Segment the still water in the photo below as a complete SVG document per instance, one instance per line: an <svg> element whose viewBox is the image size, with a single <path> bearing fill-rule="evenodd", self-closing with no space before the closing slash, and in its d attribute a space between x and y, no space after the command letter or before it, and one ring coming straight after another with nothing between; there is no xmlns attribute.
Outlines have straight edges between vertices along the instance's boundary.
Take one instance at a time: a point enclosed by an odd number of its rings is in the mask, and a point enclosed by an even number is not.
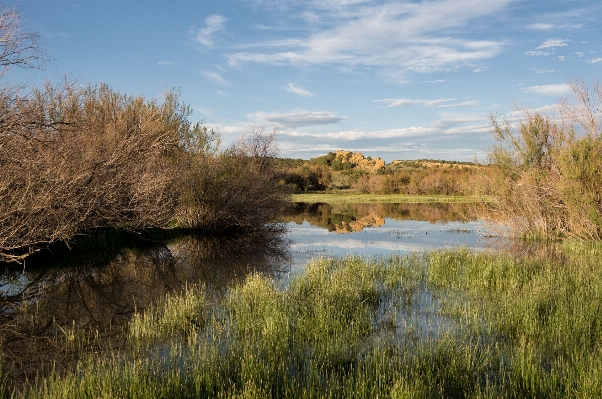
<svg viewBox="0 0 602 399"><path fill-rule="evenodd" d="M481 249L491 245L483 236L483 223L464 219L461 210L447 204L348 204L332 206L327 204L295 204L281 219L280 227L269 232L234 238L183 236L166 241L119 245L100 251L89 250L55 256L50 253L28 260L25 270L7 268L0 276L0 334L4 364L17 380L30 379L54 361L57 368L70 367L78 358L77 348L69 348L68 343L73 334L88 334L88 346L120 345L124 326L136 311L142 310L168 293L182 291L189 285L203 284L212 292L219 292L252 272L268 274L278 278L302 271L305 264L313 257L354 255L385 256L395 253L460 246Z"/></svg>
<svg viewBox="0 0 602 399"><path fill-rule="evenodd" d="M375 256L388 256L395 253L403 253L461 246L479 250L492 246L492 240L486 236L484 222L476 220L468 220L462 217L460 211L448 204L362 204L333 206L325 204L298 204L296 212L287 225L292 242L290 246L292 271L300 271L311 258L323 256L341 256L352 255Z"/></svg>

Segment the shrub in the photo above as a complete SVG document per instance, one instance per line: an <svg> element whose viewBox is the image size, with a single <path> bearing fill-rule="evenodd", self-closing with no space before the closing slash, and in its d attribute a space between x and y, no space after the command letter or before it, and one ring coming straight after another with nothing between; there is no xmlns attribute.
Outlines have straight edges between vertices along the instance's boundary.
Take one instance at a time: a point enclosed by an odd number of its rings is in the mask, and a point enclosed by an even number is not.
<svg viewBox="0 0 602 399"><path fill-rule="evenodd" d="M266 226L287 203L285 190L275 184L275 169L272 161L276 153L274 134L267 134L261 129L251 129L236 143L220 152L216 135L205 128L197 126L188 138L188 142L197 143L195 147L188 145L181 188L181 194L176 217L177 222L180 226L215 234L254 231L277 226Z"/></svg>
<svg viewBox="0 0 602 399"><path fill-rule="evenodd" d="M475 210L480 216L493 215L514 234L553 237L573 237L602 240L602 200L601 196L602 156L602 121L599 111L602 107L602 84L594 83L592 91L579 81L573 81L570 85L573 91L573 98L565 101L559 109L559 115L545 115L537 112L525 111L518 125L518 131L506 120L499 121L492 116L493 137L500 143L489 155L491 165L476 183L477 194L494 195L496 201L481 205Z"/></svg>
<svg viewBox="0 0 602 399"><path fill-rule="evenodd" d="M97 87L55 86L48 84L43 88L34 90L27 96L0 98L0 173L0 260L18 260L48 244L57 241L69 242L77 235L102 227L114 227L131 230L166 226L172 217L177 200L178 144L180 133L189 129L187 108L179 104L175 93L168 93L161 102L123 95L103 85Z"/></svg>

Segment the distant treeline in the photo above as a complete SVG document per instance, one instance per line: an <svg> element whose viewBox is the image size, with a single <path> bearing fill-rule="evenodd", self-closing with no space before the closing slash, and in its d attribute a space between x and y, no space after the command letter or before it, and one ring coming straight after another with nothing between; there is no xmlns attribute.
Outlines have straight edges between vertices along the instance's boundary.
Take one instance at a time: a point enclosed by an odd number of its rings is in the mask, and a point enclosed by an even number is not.
<svg viewBox="0 0 602 399"><path fill-rule="evenodd" d="M283 185L289 186L293 192L323 191L332 192L343 190L375 194L418 194L441 195L467 195L472 193L471 183L477 169L482 167L469 162L430 160L415 160L397 161L387 164L379 158L364 157L361 153L352 154L348 151L340 151L308 160L284 158L275 159L275 164L279 172L278 177Z"/></svg>

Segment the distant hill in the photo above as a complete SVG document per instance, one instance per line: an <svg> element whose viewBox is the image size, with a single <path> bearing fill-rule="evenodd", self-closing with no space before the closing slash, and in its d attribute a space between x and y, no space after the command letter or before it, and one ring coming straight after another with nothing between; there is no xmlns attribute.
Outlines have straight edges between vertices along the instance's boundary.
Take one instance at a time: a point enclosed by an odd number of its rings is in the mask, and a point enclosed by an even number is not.
<svg viewBox="0 0 602 399"><path fill-rule="evenodd" d="M295 192L349 190L354 192L371 193L435 194L440 195L463 195L470 192L472 175L476 174L478 166L471 162L420 159L416 160L395 160L388 164L380 157L372 158L361 153L344 150L339 150L309 160L282 158L275 159L276 168L280 170L279 183L290 187Z"/></svg>
<svg viewBox="0 0 602 399"><path fill-rule="evenodd" d="M384 169L386 164L384 160L379 157L373 159L370 157L365 157L362 153L343 150L339 150L335 152L330 152L326 155L311 159L310 163L330 166L333 171L354 169L364 171L375 174Z"/></svg>

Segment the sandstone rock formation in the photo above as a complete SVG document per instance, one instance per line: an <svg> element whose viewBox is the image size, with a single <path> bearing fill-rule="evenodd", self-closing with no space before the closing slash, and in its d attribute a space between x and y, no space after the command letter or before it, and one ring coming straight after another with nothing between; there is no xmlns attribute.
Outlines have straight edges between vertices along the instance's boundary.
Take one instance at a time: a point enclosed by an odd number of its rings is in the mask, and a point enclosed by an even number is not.
<svg viewBox="0 0 602 399"><path fill-rule="evenodd" d="M384 169L385 165L385 161L379 157L375 159L369 159L364 157L364 155L359 152L352 153L352 151L340 150L335 153L335 160L339 160L342 164L349 162L353 168L366 171L370 173L375 174L380 170Z"/></svg>

